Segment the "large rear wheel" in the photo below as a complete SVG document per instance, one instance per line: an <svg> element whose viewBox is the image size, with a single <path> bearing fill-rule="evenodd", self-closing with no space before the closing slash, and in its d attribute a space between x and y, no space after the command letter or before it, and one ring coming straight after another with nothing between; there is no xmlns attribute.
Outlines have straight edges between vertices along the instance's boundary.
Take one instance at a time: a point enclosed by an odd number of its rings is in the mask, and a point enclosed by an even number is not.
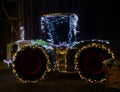
<svg viewBox="0 0 120 92"><path fill-rule="evenodd" d="M110 49L111 48L109 48L102 44L98 43L93 43L85 45L79 49L75 55L75 69L76 69L78 73L81 78L88 81L92 83L97 83L101 82L105 80L105 70L103 66L103 61L109 59L114 58L114 55Z"/></svg>

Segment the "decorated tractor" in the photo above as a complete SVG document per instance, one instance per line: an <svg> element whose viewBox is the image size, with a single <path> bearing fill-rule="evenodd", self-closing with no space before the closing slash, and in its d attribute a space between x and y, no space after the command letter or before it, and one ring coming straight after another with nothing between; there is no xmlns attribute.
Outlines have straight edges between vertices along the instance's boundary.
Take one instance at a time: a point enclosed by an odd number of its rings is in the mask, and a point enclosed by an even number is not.
<svg viewBox="0 0 120 92"><path fill-rule="evenodd" d="M66 14L60 13L56 13L54 14L47 14L42 16L41 19L41 29L42 39L36 40L25 40L24 37L24 31L21 35L21 40L19 40L13 43L13 49L12 54L13 52L12 59L12 64L11 64L13 72L19 80L23 82L24 83L33 82L37 82L44 78L47 72L56 71L56 72L65 73L76 73L84 80L88 81L92 83L99 83L104 81L105 79L105 72L102 61L109 59L114 59L115 57L112 51L111 50L109 41L103 40L94 39L90 40L85 40L77 41L77 37L76 36L78 32L77 29L78 16L76 14L72 13L64 13Z"/></svg>

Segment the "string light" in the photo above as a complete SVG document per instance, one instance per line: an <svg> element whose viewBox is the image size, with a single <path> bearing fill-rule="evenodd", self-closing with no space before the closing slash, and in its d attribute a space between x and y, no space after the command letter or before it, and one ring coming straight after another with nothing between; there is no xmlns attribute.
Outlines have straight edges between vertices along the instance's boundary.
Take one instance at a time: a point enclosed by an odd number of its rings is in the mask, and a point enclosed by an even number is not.
<svg viewBox="0 0 120 92"><path fill-rule="evenodd" d="M78 73L81 78L82 79L88 81L92 83L100 83L106 80L107 79L103 78L100 80L91 80L91 79L84 76L80 70L78 66L79 66L79 63L78 58L82 51L83 51L89 48L99 48L103 50L107 51L108 54L110 54L112 59L115 59L115 57L113 53L109 48L102 44L93 42L93 43L88 44L83 46L83 47L79 49L77 53L75 55L75 60L74 58L75 63L74 61L75 66L75 70L76 69Z"/></svg>
<svg viewBox="0 0 120 92"><path fill-rule="evenodd" d="M68 50L68 48L64 47L57 47L56 50L56 64L57 62L56 69L57 67L56 71L57 70L60 72L67 72L67 61L66 57Z"/></svg>
<svg viewBox="0 0 120 92"><path fill-rule="evenodd" d="M73 13L74 14L68 13L54 13L50 14L47 14L42 16L41 19L41 28L42 32L46 34L46 29L48 32L47 31L48 38L44 38L48 40L47 41L54 45L58 44L58 46L60 42L62 42L60 43L65 42L69 44L69 45L71 44L74 37L75 35L76 37L77 31L78 33L77 28L78 17L77 15ZM68 29L64 30L65 27L63 25L62 29L63 28L61 31L67 32L68 30L67 37L67 38L65 37L67 36L63 37L61 36L64 36L55 32L59 32L57 31L56 30L56 26L63 24L63 22L66 26L66 24L68 25ZM68 39L69 40L65 40L67 39ZM66 33L64 34L66 35Z"/></svg>
<svg viewBox="0 0 120 92"><path fill-rule="evenodd" d="M51 63L50 61L50 57L47 52L47 50L54 50L53 46L55 47L56 61L56 70L58 70L60 72L67 72L67 61L66 56L69 49L77 49L73 47L78 44L82 44L82 47L83 48L78 49L77 53L76 53L74 58L75 69L76 69L78 73L81 78L82 79L88 81L92 83L100 83L105 80L107 79L103 78L99 81L95 79L95 80L90 79L83 75L81 71L80 71L78 58L79 56L82 52L83 51L89 48L99 48L103 50L107 51L108 55L109 53L113 59L115 58L113 53L112 52L107 46L103 45L104 43L108 45L110 44L108 41L104 40L99 40L95 39L89 40L84 40L77 42L76 40L76 36L79 31L77 31L77 27L78 17L76 14L72 13L50 13L52 14L48 14L42 15L41 20L41 27L42 33L47 33L47 36L50 36L45 38L46 41L40 40L24 40L24 30L25 29L21 28L21 40L16 42L16 43L18 46L18 51L13 55L12 60L12 66L13 72L20 81L24 83L30 83L28 82L34 83L38 82L40 80L44 79L44 77L46 74L46 73L51 71L51 66L50 68ZM47 61L45 69L46 67L46 69L40 78L33 81L26 79L21 78L16 68L15 62L16 62L17 57L18 53L22 52L28 47L29 47L32 49L36 49L36 48L40 49L45 56L45 57ZM56 26L63 24L68 25L67 29L68 33L67 34L67 41L66 39L62 40L61 39L63 35L63 32L62 35L56 32ZM87 45L83 45L85 43L87 43ZM62 30L62 31L66 31L67 30ZM65 26L61 27L64 28L64 27ZM72 41L75 40L74 42ZM53 60L52 62L54 62ZM66 36L66 33L65 34ZM46 42L47 41L49 42ZM88 44L89 43L91 44ZM74 48L71 48L72 47Z"/></svg>
<svg viewBox="0 0 120 92"><path fill-rule="evenodd" d="M46 74L46 72L50 72L51 68L50 70L50 63L51 65L49 57L45 50L44 51L43 47L35 45L29 45L31 46L26 46L22 48L13 55L12 71L13 71L13 72L20 81L24 83L30 83L28 82L34 83L38 82L40 80L44 79L44 77ZM40 78L34 81L28 80L29 79L24 79L19 76L18 72L15 67L16 66L15 63L17 56L18 53L22 51L25 51L23 50L27 48L28 47L29 47L33 49L38 48L42 51L42 54L43 52L47 60L46 69L43 74Z"/></svg>

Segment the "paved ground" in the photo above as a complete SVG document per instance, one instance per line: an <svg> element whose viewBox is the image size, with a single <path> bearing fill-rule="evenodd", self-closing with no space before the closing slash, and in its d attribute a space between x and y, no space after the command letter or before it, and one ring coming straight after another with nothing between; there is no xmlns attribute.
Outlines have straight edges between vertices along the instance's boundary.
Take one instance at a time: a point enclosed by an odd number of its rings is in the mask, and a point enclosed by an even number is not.
<svg viewBox="0 0 120 92"><path fill-rule="evenodd" d="M92 84L84 81L79 78L78 77L76 74L66 74L52 73L47 75L45 80L34 84L24 84L20 82L20 81L16 79L15 75L11 72L11 70L7 68L8 69L3 68L1 69L0 70L0 92L120 92L120 89L116 89L108 87L106 89L105 83L99 84Z"/></svg>

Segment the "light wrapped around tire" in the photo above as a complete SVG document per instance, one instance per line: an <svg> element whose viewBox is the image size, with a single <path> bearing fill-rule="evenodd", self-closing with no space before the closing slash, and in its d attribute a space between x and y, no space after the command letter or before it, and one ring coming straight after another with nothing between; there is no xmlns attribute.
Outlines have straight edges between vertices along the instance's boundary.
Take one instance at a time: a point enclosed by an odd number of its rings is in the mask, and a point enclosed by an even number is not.
<svg viewBox="0 0 120 92"><path fill-rule="evenodd" d="M92 83L99 83L104 81L105 79L106 81L105 76L105 72L102 62L105 60L112 58L114 59L115 58L114 55L110 49L111 48L109 48L102 44L98 43L91 43L86 45L85 45L81 48L79 49L75 55L75 69L76 69L78 73L81 78Z"/></svg>
<svg viewBox="0 0 120 92"><path fill-rule="evenodd" d="M36 82L42 79L46 73L48 70L49 72L49 67L50 61L49 56L46 52L44 48L40 46L30 45L32 46L27 46L23 48L17 52L15 54L13 57L13 63L12 65L13 73L15 73L15 74L19 79L20 80L25 83L32 82Z"/></svg>

